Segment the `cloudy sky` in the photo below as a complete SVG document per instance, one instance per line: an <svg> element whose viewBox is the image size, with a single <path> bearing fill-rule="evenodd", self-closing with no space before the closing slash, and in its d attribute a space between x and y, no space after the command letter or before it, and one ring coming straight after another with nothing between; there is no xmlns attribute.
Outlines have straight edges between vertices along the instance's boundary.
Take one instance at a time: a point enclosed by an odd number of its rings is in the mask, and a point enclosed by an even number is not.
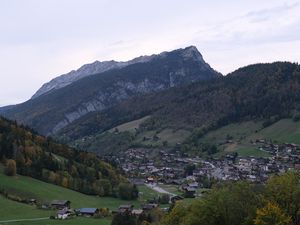
<svg viewBox="0 0 300 225"><path fill-rule="evenodd" d="M42 84L61 74L66 73L83 65L97 60L101 61L113 59L118 60L128 60L137 56L162 52L192 45L196 46L210 65L217 70L225 74L245 65L260 62L285 61L300 62L300 2L296 0L228 0L224 1L210 0L150 0L13 0L0 0L0 71L1 75L0 88L0 106L18 103L29 99Z"/></svg>

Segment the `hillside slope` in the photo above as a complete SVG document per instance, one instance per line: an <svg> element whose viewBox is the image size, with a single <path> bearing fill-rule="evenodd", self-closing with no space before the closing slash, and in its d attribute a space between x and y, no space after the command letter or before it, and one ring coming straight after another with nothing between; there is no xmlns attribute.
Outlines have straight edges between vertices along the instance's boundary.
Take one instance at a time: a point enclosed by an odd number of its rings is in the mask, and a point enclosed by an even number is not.
<svg viewBox="0 0 300 225"><path fill-rule="evenodd" d="M56 133L69 124L79 119L90 112L102 111L111 107L127 99L149 93L161 91L176 86L182 86L200 80L206 80L221 76L220 74L216 72L203 60L202 56L194 46L186 48L164 53L153 58L147 62L133 64L120 69L110 70L103 73L90 76L81 79L67 86L40 96L5 111L3 115L20 123L25 124L33 128L39 132L47 135Z"/></svg>
<svg viewBox="0 0 300 225"><path fill-rule="evenodd" d="M70 142L78 141L85 137L91 138L105 131L124 123L142 118L146 116L152 116L139 125L139 131L151 130L160 131L167 128L175 130L182 129L193 132L189 142L195 142L199 136L208 131L233 122L255 119L267 119L273 116L284 117L291 115L293 112L299 110L300 98L300 68L298 64L283 62L268 64L258 64L245 67L238 70L222 78L192 84L186 87L180 87L131 99L123 102L112 108L99 112L90 113L67 126L59 132L59 136Z"/></svg>
<svg viewBox="0 0 300 225"><path fill-rule="evenodd" d="M126 180L115 168L101 160L94 154L80 151L73 149L65 145L59 144L55 142L50 138L46 138L37 134L31 130L22 126L18 126L15 122L10 121L0 117L0 161L6 162L8 160L15 160L17 173L28 176L71 189L88 194L96 194L102 196L117 196L116 187L122 182L126 182Z"/></svg>

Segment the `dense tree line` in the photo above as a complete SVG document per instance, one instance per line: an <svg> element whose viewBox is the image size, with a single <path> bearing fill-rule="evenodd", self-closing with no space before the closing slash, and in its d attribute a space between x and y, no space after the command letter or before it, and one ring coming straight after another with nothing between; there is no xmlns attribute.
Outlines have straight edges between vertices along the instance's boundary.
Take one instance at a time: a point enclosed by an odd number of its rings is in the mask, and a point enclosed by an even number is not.
<svg viewBox="0 0 300 225"><path fill-rule="evenodd" d="M17 172L19 174L25 175L68 188L88 194L104 196L119 196L119 186L124 186L127 182L125 178L120 175L120 172L109 164L101 160L94 154L76 150L65 145L55 142L50 138L43 137L22 126L16 125L18 124L0 117L0 160L6 164L6 174L13 175ZM127 191L136 193L135 189L130 186ZM136 198L136 195L129 195L133 198Z"/></svg>

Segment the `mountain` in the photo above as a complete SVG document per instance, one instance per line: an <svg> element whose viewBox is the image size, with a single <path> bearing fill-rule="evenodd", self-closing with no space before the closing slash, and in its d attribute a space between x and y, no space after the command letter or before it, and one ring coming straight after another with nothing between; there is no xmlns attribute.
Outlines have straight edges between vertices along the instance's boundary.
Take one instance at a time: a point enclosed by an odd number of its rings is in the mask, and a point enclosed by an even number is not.
<svg viewBox="0 0 300 225"><path fill-rule="evenodd" d="M126 182L126 180L120 173L120 172L109 164L101 160L94 154L76 150L66 145L60 144L49 138L39 135L35 132L27 127L21 126L10 120L0 117L0 167L2 162L13 162L16 168L16 172L21 175L29 176L43 181L61 186L78 191L83 193L103 196L116 195L115 188L122 182Z"/></svg>
<svg viewBox="0 0 300 225"><path fill-rule="evenodd" d="M66 126L91 112L102 111L130 98L164 90L177 86L183 86L201 80L208 80L222 76L215 71L204 61L202 56L194 45L184 49L180 49L147 57L143 57L133 60L135 63L131 64L119 69L112 69L101 73L88 76L74 82L62 88L56 89L41 95L7 110L1 112L4 116L29 126L41 133L47 135L54 134Z"/></svg>
<svg viewBox="0 0 300 225"><path fill-rule="evenodd" d="M277 120L281 118L290 117L296 112L300 110L300 65L286 62L277 62L269 64L257 64L244 67L218 79L197 82L184 87L177 87L157 93L153 93L129 99L101 112L92 112L68 125L58 132L57 136L62 137L68 142L92 150L100 152L105 148L118 150L134 145L153 145L159 141L146 141L162 138L161 136L167 136L166 141L170 141L170 137L174 137L179 131L182 135L184 130L189 133L183 142L186 148L196 148L200 145L199 138L209 131L230 123L251 120ZM139 121L132 135L127 132L110 132L118 127L118 125L130 122Z"/></svg>
<svg viewBox="0 0 300 225"><path fill-rule="evenodd" d="M132 64L148 62L155 57L158 57L155 55L151 55L153 56L141 56L126 62L118 62L113 60L109 61L104 61L102 62L96 61L92 63L84 65L77 70L73 70L70 72L66 74L61 75L44 84L32 97L32 99L39 97L39 96L49 92L66 86L82 78L92 75L101 73L109 70L118 69L125 67ZM162 54L159 55L163 55L163 52Z"/></svg>

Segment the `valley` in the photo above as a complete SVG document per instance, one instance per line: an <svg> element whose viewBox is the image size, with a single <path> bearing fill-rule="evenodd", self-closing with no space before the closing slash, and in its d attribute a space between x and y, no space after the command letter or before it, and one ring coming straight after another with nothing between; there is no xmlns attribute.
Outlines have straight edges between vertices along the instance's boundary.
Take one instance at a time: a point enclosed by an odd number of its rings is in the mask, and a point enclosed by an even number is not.
<svg viewBox="0 0 300 225"><path fill-rule="evenodd" d="M276 193L267 191L274 179L287 180L290 184L293 193L297 196L298 185L297 181L300 168L300 68L297 63L281 62L248 65L223 76L208 65L195 46L149 56L140 57L127 62L104 61L87 64L78 69L56 78L42 86L30 100L20 104L1 108L0 127L0 209L0 225L65 224L106 224L118 225L128 221L134 225L174 225L172 213L185 212L180 218L194 213L194 209L201 208L201 217L210 210L218 211L220 197L224 208L234 208L247 198L244 193L252 197L247 215L253 220L255 213L266 203L252 200L262 196L271 204ZM214 218L214 213L208 218ZM236 219L242 221L245 217Z"/></svg>
<svg viewBox="0 0 300 225"><path fill-rule="evenodd" d="M141 193L139 199L135 200L123 200L111 197L103 197L86 195L72 190L47 183L28 177L19 175L12 177L6 176L3 172L3 168L0 164L0 181L1 179L0 188L1 192L0 197L0 209L1 207L0 216L0 224L10 225L21 224L26 225L45 224L82 224L82 223L90 225L97 224L105 225L111 223L111 216L97 219L93 218L76 217L65 221L48 219L51 216L55 216L57 212L56 210L46 209L42 209L41 205L56 199L68 199L71 203L72 208L96 207L97 208L109 208L110 211L117 210L120 205L129 204L133 204L135 208L139 208L150 199L158 198L160 194L157 192L143 185L138 187ZM38 201L38 205L32 205L18 202L18 198L27 199L35 199ZM18 222L2 222L5 221L10 221L12 220L25 220ZM34 221L35 218L45 218L42 220ZM7 195L2 195L4 191ZM28 220L33 219L33 222Z"/></svg>

